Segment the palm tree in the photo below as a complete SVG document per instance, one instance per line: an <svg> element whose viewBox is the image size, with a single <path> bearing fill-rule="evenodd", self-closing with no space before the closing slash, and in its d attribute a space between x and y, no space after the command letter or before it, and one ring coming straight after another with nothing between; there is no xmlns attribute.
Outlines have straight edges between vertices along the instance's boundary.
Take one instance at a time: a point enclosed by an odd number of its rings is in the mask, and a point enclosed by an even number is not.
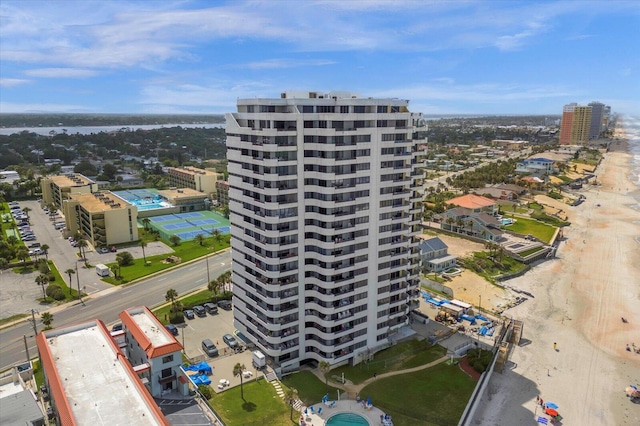
<svg viewBox="0 0 640 426"><path fill-rule="evenodd" d="M172 288L167 291L165 295L165 299L167 302L171 302L171 306L170 310L173 312L177 312L179 309L179 301L177 301L178 294L176 290Z"/></svg>
<svg viewBox="0 0 640 426"><path fill-rule="evenodd" d="M179 236L175 235L171 235L171 236L169 239L171 243L175 246L179 245L181 239Z"/></svg>
<svg viewBox="0 0 640 426"><path fill-rule="evenodd" d="M28 257L29 257L28 250L25 246L21 246L16 249L16 253L15 256L20 260L23 262L25 262Z"/></svg>
<svg viewBox="0 0 640 426"><path fill-rule="evenodd" d="M35 280L38 285L42 287L43 297L43 298L46 302L47 299L46 293L45 291L45 287L48 283L49 280L47 275L43 274L41 274L37 276Z"/></svg>
<svg viewBox="0 0 640 426"><path fill-rule="evenodd" d="M203 246L204 241L204 237L203 234L197 234L194 238L194 242L196 242L201 246Z"/></svg>
<svg viewBox="0 0 640 426"><path fill-rule="evenodd" d="M292 418L293 406L296 401L298 398L298 393L297 389L290 387L291 388L286 388L284 394L285 398L288 402L288 405L290 405L290 420L292 420Z"/></svg>
<svg viewBox="0 0 640 426"><path fill-rule="evenodd" d="M22 210L25 214L27 217L27 221L31 220L30 219L29 216L29 212L33 210L28 207L24 207Z"/></svg>
<svg viewBox="0 0 640 426"><path fill-rule="evenodd" d="M44 330L52 329L51 324L53 321L53 314L52 314L48 312L44 312L41 316L41 321L45 326Z"/></svg>
<svg viewBox="0 0 640 426"><path fill-rule="evenodd" d="M220 242L222 235L221 231L219 229L215 228L213 231L213 236L216 242L219 243L221 243Z"/></svg>
<svg viewBox="0 0 640 426"><path fill-rule="evenodd" d="M6 269L9 264L9 261L6 259L2 257L0 257L0 270Z"/></svg>
<svg viewBox="0 0 640 426"><path fill-rule="evenodd" d="M217 294L220 287L222 283L221 283L219 279L215 279L210 282L209 282L207 286L208 290L213 292L216 299L217 301Z"/></svg>
<svg viewBox="0 0 640 426"><path fill-rule="evenodd" d="M84 258L84 252L83 248L87 247L88 244L86 240L82 239L79 239L77 242L77 246L79 250L79 254L80 258Z"/></svg>
<svg viewBox="0 0 640 426"><path fill-rule="evenodd" d="M47 244L43 244L41 247L41 249L44 253L45 257L48 263L48 249L50 248Z"/></svg>
<svg viewBox="0 0 640 426"><path fill-rule="evenodd" d="M445 221L449 226L450 227L449 230L453 231L452 226L452 225L455 221L456 220L452 217L448 217Z"/></svg>
<svg viewBox="0 0 640 426"><path fill-rule="evenodd" d="M12 245L14 245L19 242L18 238L14 235L11 235L7 237L7 242Z"/></svg>
<svg viewBox="0 0 640 426"><path fill-rule="evenodd" d="M71 290L72 286L72 275L75 274L75 270L70 268L64 271L68 276L69 278L69 287ZM78 297L80 297L80 292L78 287ZM78 286L79 288L79 285Z"/></svg>
<svg viewBox="0 0 640 426"><path fill-rule="evenodd" d="M141 240L140 243L141 248L142 248L144 264L146 265L147 263L146 261L145 248L147 245L147 243L145 241Z"/></svg>
<svg viewBox="0 0 640 426"><path fill-rule="evenodd" d="M325 384L328 391L328 378L327 374L331 369L331 364L325 361L320 361L318 365L319 370L322 372L325 378Z"/></svg>
<svg viewBox="0 0 640 426"><path fill-rule="evenodd" d="M246 368L245 368L244 364L238 363L237 362L233 368L233 376L236 377L240 376L241 386L241 397L244 401L243 390L243 373Z"/></svg>
<svg viewBox="0 0 640 426"><path fill-rule="evenodd" d="M146 217L142 219L142 222L144 226L144 229L147 230L149 229L149 225L151 221L149 218Z"/></svg>

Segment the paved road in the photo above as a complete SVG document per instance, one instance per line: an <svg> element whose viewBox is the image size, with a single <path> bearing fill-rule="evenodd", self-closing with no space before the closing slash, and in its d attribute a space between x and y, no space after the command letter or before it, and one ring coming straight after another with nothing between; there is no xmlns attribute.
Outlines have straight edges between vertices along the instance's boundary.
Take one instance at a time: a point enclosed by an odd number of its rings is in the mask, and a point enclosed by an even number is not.
<svg viewBox="0 0 640 426"><path fill-rule="evenodd" d="M54 317L53 327L57 328L93 319L100 319L107 324L116 321L120 312L128 307L145 305L150 307L165 302L165 294L168 289L173 288L180 294L206 285L207 279L206 259L203 259L168 272L127 287L115 287L93 295L91 299L86 301L85 305L77 304L58 311L52 310ZM0 372L15 364L26 360L23 336L26 335L30 355L35 356L37 352L31 322L23 322L0 331ZM212 280L231 268L231 252L227 252L209 257L209 275ZM40 323L37 328L42 328Z"/></svg>

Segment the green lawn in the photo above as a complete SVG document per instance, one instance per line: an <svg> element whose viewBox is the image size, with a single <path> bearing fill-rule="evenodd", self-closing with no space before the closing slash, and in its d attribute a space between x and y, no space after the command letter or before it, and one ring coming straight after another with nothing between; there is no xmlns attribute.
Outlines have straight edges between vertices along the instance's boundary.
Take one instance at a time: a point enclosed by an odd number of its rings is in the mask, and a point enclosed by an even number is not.
<svg viewBox="0 0 640 426"><path fill-rule="evenodd" d="M264 380L244 384L244 401L241 397L240 386L233 387L219 394L214 394L209 402L216 412L228 426L241 425L254 425L277 426L297 424L298 417L295 411L293 416L296 422L290 421L290 407L282 399L277 396L275 389L270 383Z"/></svg>
<svg viewBox="0 0 640 426"><path fill-rule="evenodd" d="M444 426L457 424L477 383L460 370L459 366L442 363L428 369L377 380L363 388L359 396L364 399L371 397L373 405L391 415L395 426L435 425Z"/></svg>
<svg viewBox="0 0 640 426"><path fill-rule="evenodd" d="M337 388L326 384L317 378L314 374L309 371L302 371L284 377L282 382L289 388L295 388L298 392L299 397L307 406L318 403L326 393L332 394L332 399L337 399Z"/></svg>
<svg viewBox="0 0 640 426"><path fill-rule="evenodd" d="M547 243L551 242L551 239L555 233L556 228L555 227L533 219L522 218L521 216L516 217L510 216L517 220L516 222L509 226L509 230L520 234L527 235L529 234Z"/></svg>
<svg viewBox="0 0 640 426"><path fill-rule="evenodd" d="M489 282L495 283L495 279L494 277L506 274L519 272L527 267L525 265L508 256L506 253L494 253L493 258L489 252L474 252L473 256L462 258L460 259L465 267L466 268L485 278Z"/></svg>
<svg viewBox="0 0 640 426"><path fill-rule="evenodd" d="M122 279L116 280L112 277L104 278L103 281L113 284L118 285L126 283L153 273L161 271L176 266L176 264L168 263L162 263L170 254L162 254L164 255L150 256L146 257L147 262L146 266L142 258L135 259L132 265L122 267L120 272ZM182 263L191 260L208 255L229 247L229 235L224 235L219 242L215 241L213 237L206 239L202 246L193 241L182 242L177 246L172 246L174 252L172 255L179 257ZM110 268L118 263L107 263ZM170 247L171 243L165 242ZM127 251L124 247L121 251Z"/></svg>
<svg viewBox="0 0 640 426"><path fill-rule="evenodd" d="M523 258L540 251L544 249L544 247L537 247L532 249L530 249L522 252L516 253Z"/></svg>
<svg viewBox="0 0 640 426"><path fill-rule="evenodd" d="M414 339L398 343L398 344L375 354L374 359L366 363L361 363L354 367L348 366L342 366L330 371L328 374L330 383L334 381L344 373L345 378L356 384L359 384L372 377L374 373L381 374L387 372L401 370L427 364L443 356L447 352L442 346L431 346L426 339L421 341Z"/></svg>

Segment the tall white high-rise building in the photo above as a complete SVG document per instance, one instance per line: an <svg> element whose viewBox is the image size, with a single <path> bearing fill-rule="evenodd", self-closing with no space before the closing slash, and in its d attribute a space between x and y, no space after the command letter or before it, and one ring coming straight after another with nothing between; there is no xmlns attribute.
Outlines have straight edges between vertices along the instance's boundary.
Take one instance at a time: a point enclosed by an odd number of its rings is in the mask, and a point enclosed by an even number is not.
<svg viewBox="0 0 640 426"><path fill-rule="evenodd" d="M419 253L416 240L422 211L418 183L422 177L416 167L417 145L426 143L426 125L421 115L409 112L407 100L362 98L348 92L285 92L278 98L239 99L236 112L226 116L232 245L235 326L271 358L274 367L283 372L308 362L326 361L333 365L359 362L382 348L409 323L409 313L418 307L419 289Z"/></svg>

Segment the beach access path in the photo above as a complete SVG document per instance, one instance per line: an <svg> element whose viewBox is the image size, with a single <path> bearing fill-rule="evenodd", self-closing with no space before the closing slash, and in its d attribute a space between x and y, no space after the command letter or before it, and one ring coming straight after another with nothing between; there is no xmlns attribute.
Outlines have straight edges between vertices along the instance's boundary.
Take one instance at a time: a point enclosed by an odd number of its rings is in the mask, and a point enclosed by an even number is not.
<svg viewBox="0 0 640 426"><path fill-rule="evenodd" d="M616 144L613 151L607 153L596 171L598 185L590 185L583 190L587 200L578 207L562 206L572 226L565 228L564 240L560 245L556 259L539 264L523 276L509 281L510 286L531 292L536 298L505 312L507 316L524 321L523 342L511 352L510 361L502 374L494 373L472 424L477 425L534 425L542 410L536 403L536 396L557 404L565 425L640 425L640 408L626 397L624 390L628 385L640 383L640 355L626 351L626 344L640 343L640 213L637 209L638 188L630 181L630 155L625 144ZM551 204L555 201L545 196L544 203ZM623 323L620 317L625 317L629 323Z"/></svg>

